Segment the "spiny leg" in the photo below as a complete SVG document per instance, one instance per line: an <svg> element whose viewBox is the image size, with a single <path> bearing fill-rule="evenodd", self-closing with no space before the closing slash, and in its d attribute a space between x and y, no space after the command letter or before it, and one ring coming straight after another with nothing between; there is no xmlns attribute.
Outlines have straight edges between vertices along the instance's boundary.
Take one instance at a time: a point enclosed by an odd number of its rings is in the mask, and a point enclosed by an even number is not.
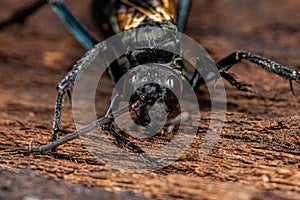
<svg viewBox="0 0 300 200"><path fill-rule="evenodd" d="M94 49L92 49L85 54L74 66L62 80L58 83L57 88L58 94L55 109L53 124L53 128L52 137L51 141L53 142L57 140L58 138L58 133L61 127L61 119L63 103L65 94L70 92L72 89L75 83L76 79L78 79L80 75L80 73L87 69L89 67L93 60L95 60L97 56L103 56L102 60L106 59L104 58L105 56L101 54L104 53L109 50L108 49L105 42L97 44Z"/></svg>
<svg viewBox="0 0 300 200"><path fill-rule="evenodd" d="M61 121L62 111L65 94L70 92L72 89L74 85L76 78L83 67L79 65L75 65L71 71L64 77L62 81L58 83L57 88L57 93L58 91L57 98L55 108L53 123L52 130L53 130L52 135L51 142L53 142L57 140L58 138L58 133L61 127Z"/></svg>
<svg viewBox="0 0 300 200"><path fill-rule="evenodd" d="M237 81L235 77L231 74L225 71L225 69L218 64L213 61L212 59L205 55L202 55L202 54L197 57L196 62L196 67L197 69L194 74L190 82L191 82L193 87L197 88L202 84L208 83L209 82L215 80L215 81L221 77L228 81L231 85L241 91L249 92L253 93L257 93L258 92L249 85L245 83Z"/></svg>
<svg viewBox="0 0 300 200"><path fill-rule="evenodd" d="M25 22L26 18L33 14L35 12L39 9L48 2L46 1L48 0L40 0L33 2L26 6L22 8L15 12L14 13L10 18L2 22L0 22L0 30L14 24L22 24Z"/></svg>
<svg viewBox="0 0 300 200"><path fill-rule="evenodd" d="M223 78L229 82L232 86L237 88L237 89L241 91L253 93L257 93L257 90L251 87L249 84L242 82L237 81L233 74L231 74L227 72L221 68L219 66L219 72L222 78Z"/></svg>
<svg viewBox="0 0 300 200"><path fill-rule="evenodd" d="M127 139L116 133L114 127L110 125L111 126L104 125L104 130L106 130L109 134L109 135L113 137L117 144L118 145L119 145L124 149L128 150L133 153L138 153L144 161L150 164L155 166L159 166L160 165L157 159L150 157L152 156L148 154L137 145L133 143Z"/></svg>
<svg viewBox="0 0 300 200"><path fill-rule="evenodd" d="M115 140L116 144L123 148L124 149L128 150L134 153L146 153L137 145L136 145L127 139L125 138L121 135L117 133L116 132L114 127L112 123L110 123L103 126L102 129L103 130L107 131L108 134Z"/></svg>
<svg viewBox="0 0 300 200"><path fill-rule="evenodd" d="M244 59L250 61L250 62L255 64L270 72L274 73L285 79L287 79L290 83L291 90L294 94L293 86L292 85L292 81L297 81L295 82L300 83L300 72L294 69L291 69L276 62L272 60L264 58L254 54L252 54L249 52L238 51L231 54L223 59L217 63L224 71L230 69L233 65L238 63L242 60Z"/></svg>

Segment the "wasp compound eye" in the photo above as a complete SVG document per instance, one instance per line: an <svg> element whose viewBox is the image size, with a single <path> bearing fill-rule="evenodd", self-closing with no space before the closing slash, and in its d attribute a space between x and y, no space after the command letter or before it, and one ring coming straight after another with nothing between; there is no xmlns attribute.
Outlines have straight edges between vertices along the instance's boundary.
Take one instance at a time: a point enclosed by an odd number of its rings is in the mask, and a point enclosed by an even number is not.
<svg viewBox="0 0 300 200"><path fill-rule="evenodd" d="M165 86L174 93L179 96L181 96L182 92L182 85L178 77L173 75L172 75L168 77L165 82Z"/></svg>

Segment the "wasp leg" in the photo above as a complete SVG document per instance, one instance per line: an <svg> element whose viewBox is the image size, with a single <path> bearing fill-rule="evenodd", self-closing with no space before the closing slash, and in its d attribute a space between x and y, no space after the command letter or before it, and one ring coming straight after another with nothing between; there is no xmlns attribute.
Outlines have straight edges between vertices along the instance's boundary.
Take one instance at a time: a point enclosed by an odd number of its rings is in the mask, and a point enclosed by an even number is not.
<svg viewBox="0 0 300 200"><path fill-rule="evenodd" d="M238 51L231 54L225 58L218 62L218 64L222 69L227 70L233 66L235 64L240 62L244 59L259 66L268 71L276 74L285 79L289 80L291 89L294 95L294 93L292 85L292 81L297 81L295 82L300 83L300 72L296 70L292 69L291 69L276 62L272 60L263 58L257 55L252 54L249 52Z"/></svg>
<svg viewBox="0 0 300 200"><path fill-rule="evenodd" d="M96 59L97 56L101 56L102 54L100 53L103 53L107 51L107 47L105 43L99 43L95 48L87 52L74 66L62 80L58 83L57 88L58 93L57 98L55 109L53 124L53 128L52 137L51 141L53 142L57 140L59 131L61 126L61 117L64 98L65 94L70 92L72 89L75 83L76 79L78 79L80 75L80 73L87 69L90 65L92 61Z"/></svg>
<svg viewBox="0 0 300 200"><path fill-rule="evenodd" d="M89 30L82 24L78 18L73 15L69 8L64 1L65 0L48 0L49 3L52 8L52 9L68 29L72 35L76 38L79 43L88 50L92 48L98 43L95 37L90 30Z"/></svg>
<svg viewBox="0 0 300 200"><path fill-rule="evenodd" d="M198 88L201 84L207 83L211 81L219 79L221 77L228 81L231 85L241 91L249 92L253 93L257 93L257 91L249 85L245 83L237 81L235 77L231 74L225 71L223 67L216 63L210 58L205 55L199 55L199 57L197 57L196 64L197 69L194 74L191 80L192 85L194 88Z"/></svg>
<svg viewBox="0 0 300 200"><path fill-rule="evenodd" d="M184 31L185 23L186 25L186 20L187 18L190 5L190 0L180 0L179 5L177 11L177 25L178 31L182 33Z"/></svg>
<svg viewBox="0 0 300 200"><path fill-rule="evenodd" d="M219 68L219 72L222 78L223 78L228 81L231 85L235 87L239 90L241 91L254 93L258 93L256 89L252 88L249 84L242 82L237 81L235 77L233 77L235 76L229 73L224 70L222 69L224 68Z"/></svg>
<svg viewBox="0 0 300 200"><path fill-rule="evenodd" d="M160 166L160 164L157 159L154 158L149 155L138 146L131 142L127 139L115 132L113 125L112 124L109 126L105 125L105 129L109 134L111 136L114 138L118 146L119 144L121 148L131 151L132 153L136 153L140 154L141 158L146 162L154 166Z"/></svg>
<svg viewBox="0 0 300 200"><path fill-rule="evenodd" d="M90 49L94 47L94 45L98 43L98 42L93 34L81 23L79 19L75 17L68 7L64 1L65 0L39 0L35 2L34 2L27 6L15 12L11 18L7 20L0 23L0 29L2 29L10 25L18 23L24 23L25 19L31 15L40 8L48 2L52 9L56 14L59 18L65 25L74 37L79 41L81 45L87 49Z"/></svg>
<svg viewBox="0 0 300 200"><path fill-rule="evenodd" d="M48 0L38 0L24 7L17 11L8 19L2 22L0 22L0 30L14 24L24 24L25 21L27 17L28 17L31 15L39 9L48 2L46 1Z"/></svg>
<svg viewBox="0 0 300 200"><path fill-rule="evenodd" d="M123 136L117 133L111 121L109 124L106 124L102 126L102 130L103 130L107 131L110 136L113 137L113 138L118 146L133 153L136 153L141 154L141 158L146 162L154 166L158 166L160 165L157 160L149 155L137 145L133 143ZM123 132L122 130L122 134L127 134Z"/></svg>
<svg viewBox="0 0 300 200"><path fill-rule="evenodd" d="M141 148L133 143L116 132L114 127L113 124L107 124L109 125L104 125L102 129L103 130L107 131L110 136L113 137L113 138L117 144L118 145L121 147L134 153L145 153Z"/></svg>
<svg viewBox="0 0 300 200"><path fill-rule="evenodd" d="M144 151L138 146L131 142L127 139L123 137L117 133L116 132L112 123L112 122L109 123L102 126L102 131L107 131L107 132L116 142L119 145L123 148L127 149L135 153L144 153ZM120 95L116 95L113 99L109 107L105 116L107 117L107 116L111 115L111 114L124 98ZM123 132L123 134L127 134L125 133Z"/></svg>

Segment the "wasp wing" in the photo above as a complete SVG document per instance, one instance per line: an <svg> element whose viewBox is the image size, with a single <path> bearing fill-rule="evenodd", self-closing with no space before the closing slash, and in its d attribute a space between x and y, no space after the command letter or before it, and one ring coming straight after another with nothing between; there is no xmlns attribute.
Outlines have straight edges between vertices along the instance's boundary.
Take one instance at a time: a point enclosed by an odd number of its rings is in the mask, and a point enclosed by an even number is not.
<svg viewBox="0 0 300 200"><path fill-rule="evenodd" d="M140 26L145 19L149 19L151 21L157 22L161 22L171 20L175 22L176 18L175 1L173 0L161 0L163 1L155 0L120 0L116 5L116 10L119 28L120 31L127 30Z"/></svg>

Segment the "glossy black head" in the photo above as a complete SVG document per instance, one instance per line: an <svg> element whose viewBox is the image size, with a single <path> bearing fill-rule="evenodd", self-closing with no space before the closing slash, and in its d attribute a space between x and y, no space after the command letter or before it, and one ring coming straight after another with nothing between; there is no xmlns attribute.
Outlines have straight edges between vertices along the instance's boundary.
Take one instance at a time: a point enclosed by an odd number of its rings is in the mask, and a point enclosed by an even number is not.
<svg viewBox="0 0 300 200"><path fill-rule="evenodd" d="M124 79L123 86L123 96L128 100L130 105L138 104L136 102L142 102L141 106L132 106L134 112L136 116L136 123L143 125L141 126L153 125L154 121L160 122L165 120L170 112L177 106L182 90L181 80L176 72L168 67L157 64L147 64L135 68L127 73Z"/></svg>

